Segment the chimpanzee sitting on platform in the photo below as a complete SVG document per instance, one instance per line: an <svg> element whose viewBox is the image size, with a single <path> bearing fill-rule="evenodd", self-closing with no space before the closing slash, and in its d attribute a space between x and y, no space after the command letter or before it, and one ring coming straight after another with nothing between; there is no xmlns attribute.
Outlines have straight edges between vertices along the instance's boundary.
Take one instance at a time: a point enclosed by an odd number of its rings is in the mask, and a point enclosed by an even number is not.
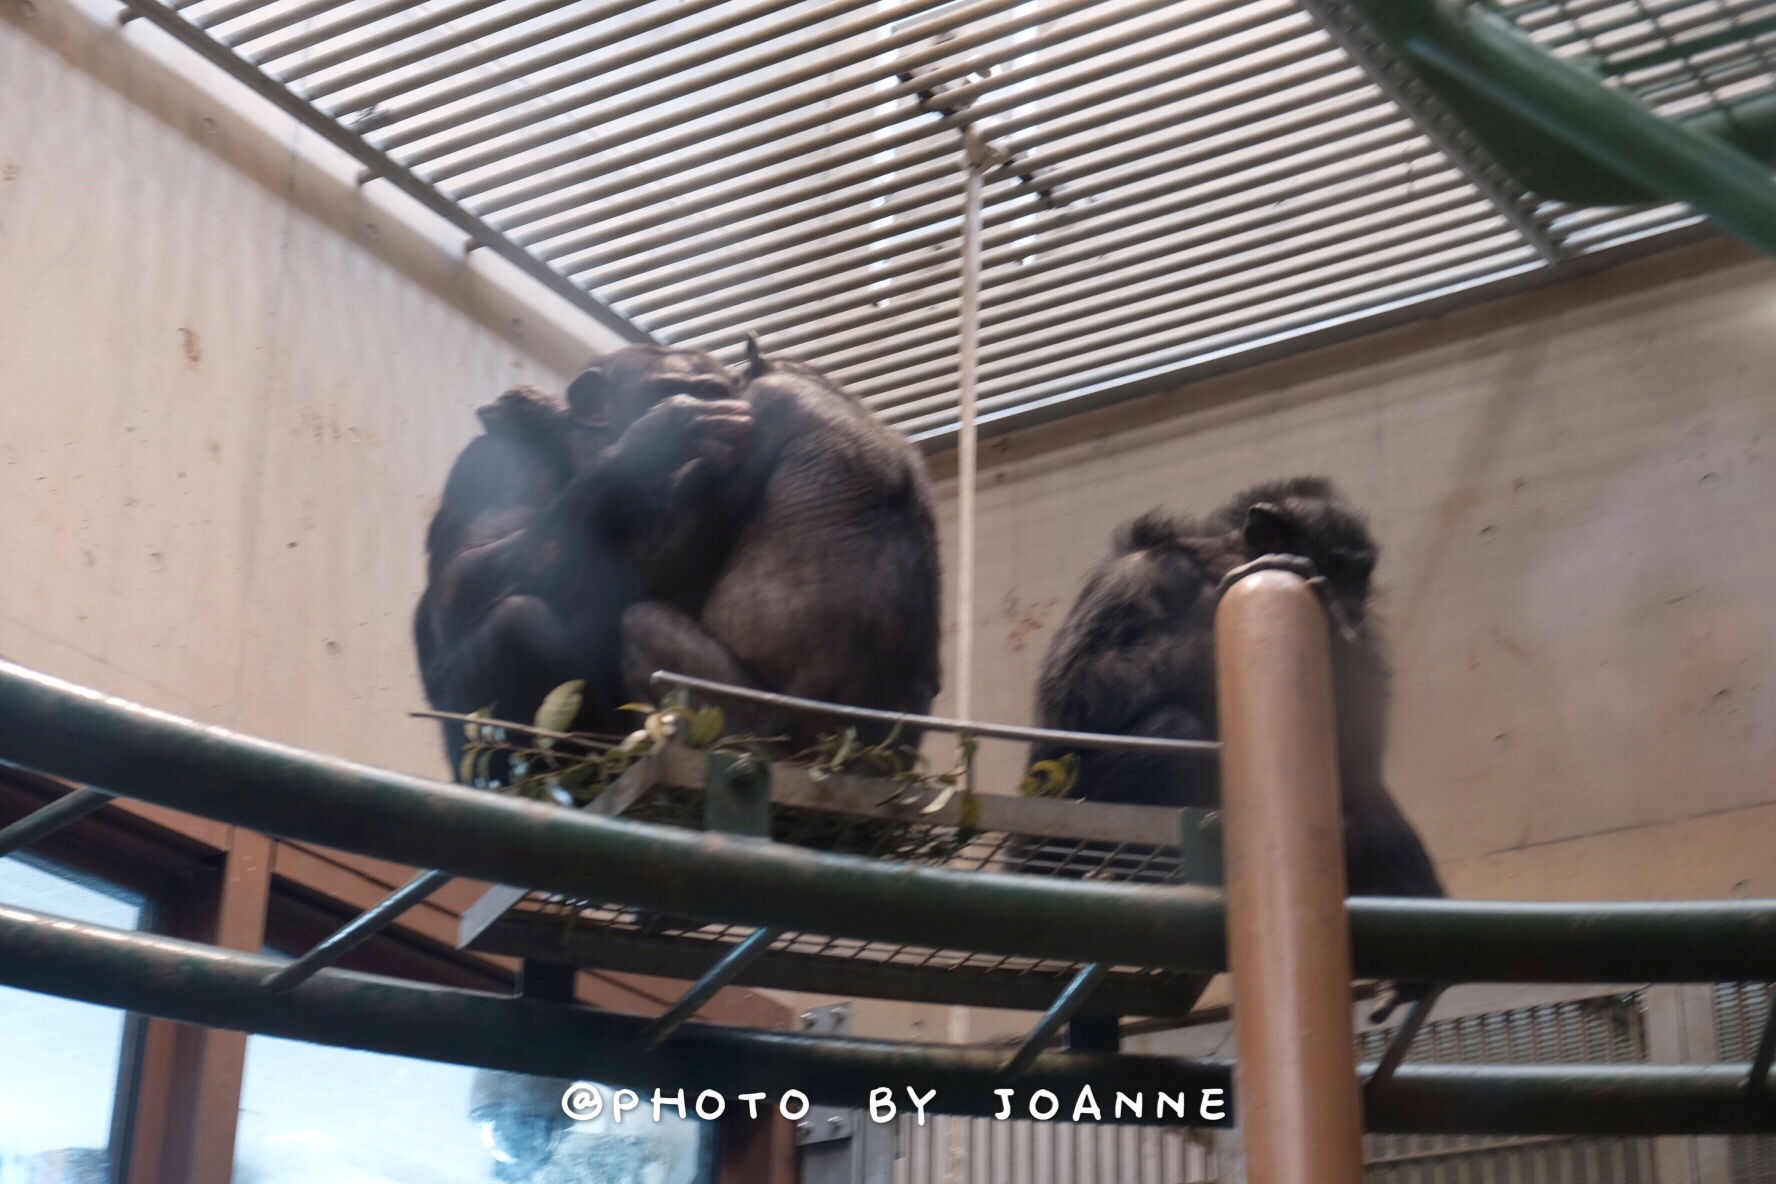
<svg viewBox="0 0 1776 1184"><path fill-rule="evenodd" d="M1298 477L1244 490L1203 521L1147 514L1117 532L1111 557L1094 569L1044 658L1038 685L1036 717L1041 727L1182 739L1214 739L1218 733L1214 656L1214 621L1221 581L1232 569L1266 554L1306 557L1323 577L1330 604L1332 665L1349 892L1355 895L1443 896L1442 885L1421 840L1383 785L1382 768L1388 672L1369 614L1370 579L1379 551L1362 518L1325 478ZM1205 757L1082 750L1073 797L1174 807L1219 804L1219 764ZM1032 760L1057 759L1068 750L1038 745Z"/></svg>

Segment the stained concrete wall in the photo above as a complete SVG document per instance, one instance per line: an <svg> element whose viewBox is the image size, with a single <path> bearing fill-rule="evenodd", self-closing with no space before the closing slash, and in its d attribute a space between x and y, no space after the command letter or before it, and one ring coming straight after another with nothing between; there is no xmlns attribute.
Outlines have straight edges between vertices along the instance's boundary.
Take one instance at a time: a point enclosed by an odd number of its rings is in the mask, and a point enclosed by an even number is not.
<svg viewBox="0 0 1776 1184"><path fill-rule="evenodd" d="M422 773L443 773L434 725L405 717L423 702L411 655L408 616L422 585L424 528L452 456L478 429L472 410L517 380L556 384L614 339L587 317L481 254L465 255L461 236L378 183L359 189L354 165L141 22L119 29L107 4L84 9L64 0L0 0L0 499L8 577L0 594L0 652L14 660L134 699L273 738Z"/></svg>

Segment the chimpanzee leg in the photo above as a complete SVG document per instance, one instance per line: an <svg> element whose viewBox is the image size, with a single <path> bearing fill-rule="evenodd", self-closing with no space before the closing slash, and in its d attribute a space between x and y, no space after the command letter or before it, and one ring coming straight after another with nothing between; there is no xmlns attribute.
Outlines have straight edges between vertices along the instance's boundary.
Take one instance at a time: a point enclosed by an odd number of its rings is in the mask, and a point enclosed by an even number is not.
<svg viewBox="0 0 1776 1184"><path fill-rule="evenodd" d="M1442 897L1445 893L1421 839L1378 778L1353 778L1347 774L1343 779L1342 798L1349 894L1355 896Z"/></svg>
<svg viewBox="0 0 1776 1184"><path fill-rule="evenodd" d="M435 687L434 700L441 709L466 713L490 706L493 717L529 724L548 691L572 679L588 679L577 727L598 731L612 731L617 687L596 685L598 672L613 668L614 637L601 638L558 615L543 599L531 596L509 596L497 603L427 677L428 687ZM466 742L461 725L450 723L444 727L447 752L455 768Z"/></svg>
<svg viewBox="0 0 1776 1184"><path fill-rule="evenodd" d="M642 601L628 607L622 618L622 665L625 687L633 698L652 702L661 692L650 686L652 673L663 670L733 685L757 688L760 681L694 619L677 608L660 601ZM790 730L790 720L781 712L731 699L719 701L731 729L759 735L778 735Z"/></svg>

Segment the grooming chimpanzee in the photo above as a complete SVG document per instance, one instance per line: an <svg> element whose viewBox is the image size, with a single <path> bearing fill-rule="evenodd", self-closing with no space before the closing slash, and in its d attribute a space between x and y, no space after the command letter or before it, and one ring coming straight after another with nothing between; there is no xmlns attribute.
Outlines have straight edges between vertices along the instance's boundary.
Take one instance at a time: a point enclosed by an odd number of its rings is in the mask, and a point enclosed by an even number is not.
<svg viewBox="0 0 1776 1184"><path fill-rule="evenodd" d="M513 389L479 412L486 434L470 442L454 464L428 535L428 585L415 612L415 641L428 700L439 710L468 712L492 705L497 716L528 723L549 689L574 678L587 680L576 729L606 732L627 729L615 709L621 704L619 626L623 611L643 594L642 559L652 532L666 517L676 490L697 488L736 462L750 421L746 406L733 400L735 385L727 370L699 351L636 345L598 360L570 385L567 406L532 388ZM453 763L464 744L461 727L449 723L443 731Z"/></svg>
<svg viewBox="0 0 1776 1184"><path fill-rule="evenodd" d="M762 357L753 343L743 393L753 418L750 437L741 463L675 510L648 568L654 598L633 606L624 617L624 670L631 694L641 697L652 671L665 670L837 703L923 714L938 690L940 586L932 492L921 454L841 388L799 361ZM840 724L724 702L729 719L748 732L788 736L792 752ZM886 737L887 728L857 726L867 743Z"/></svg>
<svg viewBox="0 0 1776 1184"><path fill-rule="evenodd" d="M1042 727L1185 739L1213 739L1217 734L1213 629L1221 579L1234 568L1265 554L1305 556L1325 579L1331 605L1331 649L1349 892L1358 895L1443 896L1443 889L1421 841L1382 783L1382 764L1388 671L1367 610L1377 547L1362 519L1324 478L1302 477L1246 489L1202 522L1148 514L1119 530L1111 557L1094 570L1045 657L1039 680L1036 713ZM1198 756L1081 751L1075 796L1096 800L1177 806L1215 806L1219 799L1218 764ZM1031 759L1056 759L1066 750L1041 745Z"/></svg>

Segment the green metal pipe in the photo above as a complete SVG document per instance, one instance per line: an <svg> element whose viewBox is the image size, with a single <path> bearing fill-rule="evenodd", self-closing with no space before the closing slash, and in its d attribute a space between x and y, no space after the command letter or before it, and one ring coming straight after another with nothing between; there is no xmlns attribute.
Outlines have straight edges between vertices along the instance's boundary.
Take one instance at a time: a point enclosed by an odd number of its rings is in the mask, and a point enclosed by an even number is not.
<svg viewBox="0 0 1776 1184"><path fill-rule="evenodd" d="M1636 99L1554 57L1500 16L1462 0L1348 0L1351 6L1429 86L1452 113L1520 183L1542 195L1582 204L1630 204L1662 197L1687 201L1726 231L1767 253L1776 254L1776 185L1763 165L1724 142L1660 117Z"/></svg>
<svg viewBox="0 0 1776 1184"><path fill-rule="evenodd" d="M0 661L0 760L267 833L485 880L735 924L990 953L1210 972L1225 968L1224 916L1219 892L1200 886L1141 886L947 870L831 854L758 839L634 823L447 785L316 754L181 719ZM1776 981L1776 901L1551 904L1355 898L1350 902L1356 974L1405 981L1597 982Z"/></svg>
<svg viewBox="0 0 1776 1184"><path fill-rule="evenodd" d="M1180 1125L1178 1118L1158 1115L1155 1094L1188 1091L1185 1125L1205 1126L1202 1090L1229 1090L1230 1066L1225 1062L1059 1050L1046 1051L1017 1079L1004 1072L1004 1049L988 1046L913 1044L690 1024L652 1053L639 1045L648 1018L327 969L284 993L269 992L262 983L281 963L275 959L77 922L0 904L0 984L186 1022L435 1060L666 1092L717 1090L733 1105L742 1091L802 1090L816 1104L862 1108L874 1088L889 1087L905 1113L907 1089L936 1090L929 1112L982 1116L1000 1114L999 1089L1014 1089L1013 1115L1024 1118L1032 1092L1046 1088L1059 1096L1065 1118L1083 1086L1111 1118L1115 1091L1144 1094L1143 1121ZM1746 1066L1492 1066L1406 1065L1366 1108L1369 1130L1389 1133L1732 1134L1776 1132L1776 1100L1744 1090Z"/></svg>

